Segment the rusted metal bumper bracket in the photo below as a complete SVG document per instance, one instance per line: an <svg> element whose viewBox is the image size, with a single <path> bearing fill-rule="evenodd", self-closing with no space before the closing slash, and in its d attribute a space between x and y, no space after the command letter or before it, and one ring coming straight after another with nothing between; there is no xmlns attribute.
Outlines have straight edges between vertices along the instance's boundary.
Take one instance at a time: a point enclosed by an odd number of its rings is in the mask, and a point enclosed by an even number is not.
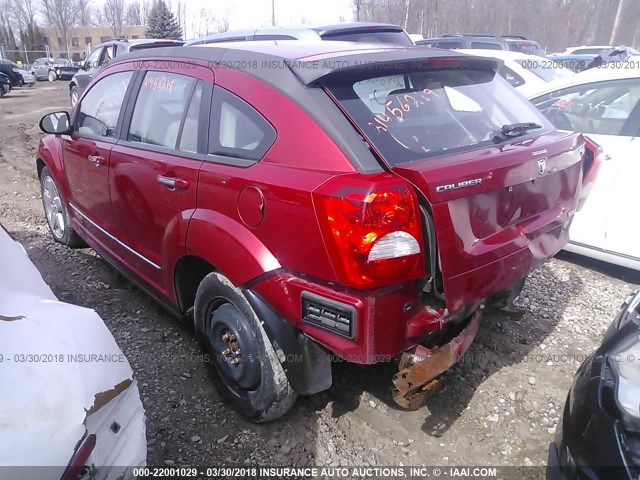
<svg viewBox="0 0 640 480"><path fill-rule="evenodd" d="M479 327L482 309L480 307L473 315L471 322L460 334L448 343L436 348L431 349L418 345L414 350L403 353L400 360L399 370L394 376L392 380L394 386L393 393L394 401L402 407L411 410L419 408L426 399L441 387L444 373L452 367L465 353L474 339Z"/></svg>

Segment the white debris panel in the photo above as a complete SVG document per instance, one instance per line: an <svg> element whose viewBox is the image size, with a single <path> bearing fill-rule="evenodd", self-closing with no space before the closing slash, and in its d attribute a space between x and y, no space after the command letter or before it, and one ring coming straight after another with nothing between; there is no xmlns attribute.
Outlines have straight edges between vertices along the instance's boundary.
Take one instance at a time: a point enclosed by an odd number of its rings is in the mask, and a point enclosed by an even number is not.
<svg viewBox="0 0 640 480"><path fill-rule="evenodd" d="M122 467L146 464L145 418L137 386L129 363L101 318L94 310L58 301L22 247L14 241L0 227L0 383L2 390L0 397L0 466L17 466L19 470L0 468L0 479L20 473L20 478L60 478L83 438L90 434L96 434L96 445L87 463L91 468L96 467L96 478L117 478L124 470L104 468L113 465ZM23 470L23 466L41 466L49 468Z"/></svg>

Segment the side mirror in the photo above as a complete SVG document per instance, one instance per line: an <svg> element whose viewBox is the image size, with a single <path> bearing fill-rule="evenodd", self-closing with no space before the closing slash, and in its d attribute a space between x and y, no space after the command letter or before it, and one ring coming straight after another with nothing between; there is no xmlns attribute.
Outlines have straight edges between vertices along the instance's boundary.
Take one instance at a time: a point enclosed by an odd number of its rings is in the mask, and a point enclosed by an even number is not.
<svg viewBox="0 0 640 480"><path fill-rule="evenodd" d="M70 118L68 112L63 111L48 114L42 117L39 123L39 127L44 133L53 134L70 134L72 131L70 123Z"/></svg>

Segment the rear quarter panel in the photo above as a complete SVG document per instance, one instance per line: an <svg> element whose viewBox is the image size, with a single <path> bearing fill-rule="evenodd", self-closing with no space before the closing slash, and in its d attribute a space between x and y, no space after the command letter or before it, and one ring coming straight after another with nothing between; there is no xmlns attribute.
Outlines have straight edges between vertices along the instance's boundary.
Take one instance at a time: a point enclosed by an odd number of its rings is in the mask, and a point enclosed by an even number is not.
<svg viewBox="0 0 640 480"><path fill-rule="evenodd" d="M315 213L311 192L335 175L354 171L354 168L339 148L329 137L293 100L249 75L229 68L220 68L215 71L216 84L239 96L251 105L269 121L276 131L277 139L260 161L249 167L240 167L205 162L201 168L198 189L198 204L189 226L187 253L202 256L215 266L236 285L242 285L264 273L280 268L309 275L328 281L335 281L336 277L328 257ZM249 186L258 189L264 197L263 217L258 225L252 226L245 222L239 212L239 193Z"/></svg>

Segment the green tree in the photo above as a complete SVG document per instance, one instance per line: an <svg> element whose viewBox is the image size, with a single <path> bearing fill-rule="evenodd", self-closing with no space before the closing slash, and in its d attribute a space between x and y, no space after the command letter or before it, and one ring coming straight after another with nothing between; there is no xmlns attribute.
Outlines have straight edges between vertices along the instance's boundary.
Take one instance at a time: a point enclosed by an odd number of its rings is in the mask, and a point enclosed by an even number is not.
<svg viewBox="0 0 640 480"><path fill-rule="evenodd" d="M147 21L147 28L145 33L148 38L166 38L181 39L183 34L182 30L174 15L168 7L164 0L156 0L149 14Z"/></svg>

